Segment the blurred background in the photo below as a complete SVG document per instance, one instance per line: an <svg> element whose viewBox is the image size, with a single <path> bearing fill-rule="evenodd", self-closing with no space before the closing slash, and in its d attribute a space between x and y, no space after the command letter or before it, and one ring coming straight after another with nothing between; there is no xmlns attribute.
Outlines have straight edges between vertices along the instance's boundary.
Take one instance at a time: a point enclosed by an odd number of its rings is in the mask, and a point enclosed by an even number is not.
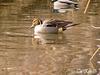
<svg viewBox="0 0 100 75"><path fill-rule="evenodd" d="M100 25L99 27L100 21L99 23L100 15L100 1L98 0L91 0L91 1L88 8L86 13L84 15L84 11L86 7L88 0L77 0L79 4L79 10L71 10L67 12L63 13L56 13L52 11L53 9L53 3L49 0L0 0L0 75L96 75L99 71L100 67L100 63L96 63L99 61L100 53L96 53L98 54L95 59L93 59L92 63L90 63L90 59L95 51L100 47ZM62 34L46 35L47 34L41 35L36 35L39 37L34 36L33 31L34 30L29 27L32 25L32 20L35 16L43 20L47 18L59 19L64 20L69 20L74 22L75 23L80 23L80 25L71 28L67 30ZM85 71L89 70L88 71L88 72Z"/></svg>

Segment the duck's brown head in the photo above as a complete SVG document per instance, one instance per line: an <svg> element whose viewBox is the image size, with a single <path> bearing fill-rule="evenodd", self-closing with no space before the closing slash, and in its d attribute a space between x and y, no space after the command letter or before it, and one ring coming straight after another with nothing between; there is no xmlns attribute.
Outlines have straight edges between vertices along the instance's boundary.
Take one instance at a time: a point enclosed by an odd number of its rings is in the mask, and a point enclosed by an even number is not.
<svg viewBox="0 0 100 75"><path fill-rule="evenodd" d="M42 20L38 18L34 18L32 21L32 25L31 28L35 27L37 25L42 24Z"/></svg>

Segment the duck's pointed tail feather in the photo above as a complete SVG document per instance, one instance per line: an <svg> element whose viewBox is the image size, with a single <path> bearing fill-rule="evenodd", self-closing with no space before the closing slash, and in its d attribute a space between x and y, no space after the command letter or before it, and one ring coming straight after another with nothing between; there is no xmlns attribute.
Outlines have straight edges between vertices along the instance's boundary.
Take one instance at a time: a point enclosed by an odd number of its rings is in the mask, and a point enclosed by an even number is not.
<svg viewBox="0 0 100 75"><path fill-rule="evenodd" d="M66 27L66 28L79 25L81 24L79 23L75 24L68 24Z"/></svg>

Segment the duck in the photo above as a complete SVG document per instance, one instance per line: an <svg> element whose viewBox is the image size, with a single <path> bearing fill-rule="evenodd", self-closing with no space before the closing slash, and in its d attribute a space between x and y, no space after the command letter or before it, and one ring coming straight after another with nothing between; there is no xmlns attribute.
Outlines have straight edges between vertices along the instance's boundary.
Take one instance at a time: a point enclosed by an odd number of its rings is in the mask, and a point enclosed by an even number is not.
<svg viewBox="0 0 100 75"><path fill-rule="evenodd" d="M54 10L59 10L57 11L64 13L62 12L66 12L69 8L72 9L70 8L79 9L78 4L78 2L76 2L69 0L55 0L57 1L54 0L53 5Z"/></svg>
<svg viewBox="0 0 100 75"><path fill-rule="evenodd" d="M47 19L43 21L42 20L38 19L35 18L32 23L32 26L30 27L34 28L34 34L41 33L54 33L52 34L63 32L64 31L69 27L77 25L78 24L73 24L73 22L72 21L68 21L55 19ZM42 21L42 23L40 22Z"/></svg>

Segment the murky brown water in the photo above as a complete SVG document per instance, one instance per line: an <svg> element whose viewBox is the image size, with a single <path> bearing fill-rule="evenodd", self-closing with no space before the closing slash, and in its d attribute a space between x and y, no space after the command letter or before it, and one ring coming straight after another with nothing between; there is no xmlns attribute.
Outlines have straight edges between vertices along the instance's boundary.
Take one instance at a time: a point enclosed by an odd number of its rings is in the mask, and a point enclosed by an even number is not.
<svg viewBox="0 0 100 75"><path fill-rule="evenodd" d="M100 48L100 30L92 27L92 25L99 27L100 21L99 23L100 9L100 5L99 0L98 0L94 3L91 3L87 14L84 15L82 12L83 12L84 7L80 7L83 8L77 11L68 11L70 12L64 14L58 13L52 13L52 7L49 1L50 0L40 0L42 1L34 0L23 0L25 1L17 0L11 0L11 2L3 2L3 0L0 3L0 75L95 75L100 65L100 64L93 67L91 63L90 64L90 59L93 54L99 46ZM67 20L65 19L71 20L76 23L81 23L79 26L73 27L67 30L62 34L47 35L47 34L42 35L38 35L39 39L35 39L33 33L33 29L30 28L33 16L38 17L43 19L47 18L51 18L60 19ZM93 8L92 4L94 4L97 8ZM84 0L83 5L84 6L86 0ZM97 57L98 61L99 60L98 58L100 57ZM83 1L79 0L81 1L80 4Z"/></svg>

